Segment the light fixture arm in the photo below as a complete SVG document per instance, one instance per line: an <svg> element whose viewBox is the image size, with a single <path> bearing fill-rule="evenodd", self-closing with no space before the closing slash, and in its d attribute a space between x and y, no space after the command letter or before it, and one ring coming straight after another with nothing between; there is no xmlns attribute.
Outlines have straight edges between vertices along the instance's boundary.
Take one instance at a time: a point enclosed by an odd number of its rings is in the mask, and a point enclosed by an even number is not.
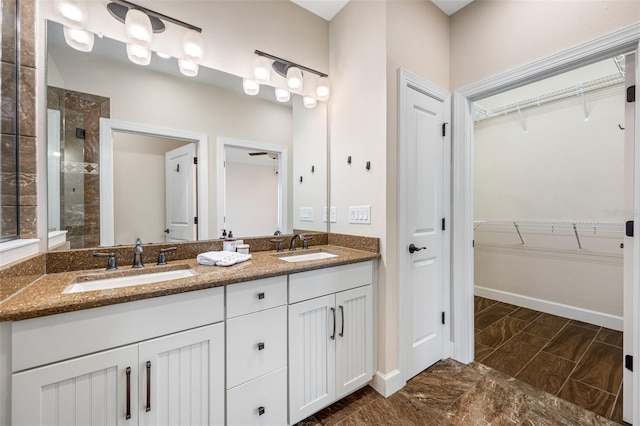
<svg viewBox="0 0 640 426"><path fill-rule="evenodd" d="M266 57L275 61L277 61L287 65L290 67L296 67L300 69L317 75L321 77L328 77L328 74L320 72L315 70L298 64L285 59L280 58L265 52L259 50L255 50L254 53L260 56ZM120 2L125 0L112 0Z"/></svg>
<svg viewBox="0 0 640 426"><path fill-rule="evenodd" d="M154 11L147 8L130 2L125 0L109 0L113 3L119 4L130 9L136 9L140 10L150 16L166 21L170 22L177 25L197 32L202 34L202 29L193 25L187 23L168 16Z"/></svg>

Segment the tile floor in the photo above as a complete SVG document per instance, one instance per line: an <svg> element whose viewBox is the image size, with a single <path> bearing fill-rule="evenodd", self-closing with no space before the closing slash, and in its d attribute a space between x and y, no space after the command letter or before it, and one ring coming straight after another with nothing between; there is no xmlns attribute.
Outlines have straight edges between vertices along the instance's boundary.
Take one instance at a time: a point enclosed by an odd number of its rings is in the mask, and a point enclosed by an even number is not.
<svg viewBox="0 0 640 426"><path fill-rule="evenodd" d="M450 360L445 360L437 363L410 380L403 389L385 399L368 386L300 422L298 426L334 425L347 426L355 425L432 426L500 426L504 425L553 426L615 425L612 421L533 387L508 375L476 362L466 365Z"/></svg>
<svg viewBox="0 0 640 426"><path fill-rule="evenodd" d="M622 423L622 333L613 330L475 296L475 360L483 364L616 422Z"/></svg>

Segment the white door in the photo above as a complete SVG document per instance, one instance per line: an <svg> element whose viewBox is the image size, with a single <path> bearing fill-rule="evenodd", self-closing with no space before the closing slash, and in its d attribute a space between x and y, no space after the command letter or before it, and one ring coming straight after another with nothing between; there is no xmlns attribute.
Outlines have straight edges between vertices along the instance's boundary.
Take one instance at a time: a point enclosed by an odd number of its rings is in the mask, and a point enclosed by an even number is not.
<svg viewBox="0 0 640 426"><path fill-rule="evenodd" d="M635 103L625 102L625 147L624 151L625 195L624 199L625 207L625 222L634 220L634 210L635 200L634 196L635 168ZM633 286L634 246L633 237L624 237L624 299L623 316L624 320L623 331L623 356L633 355ZM632 424L633 410L633 372L625 367L623 373L623 414L623 420ZM635 54L628 54L626 58L625 88L635 85Z"/></svg>
<svg viewBox="0 0 640 426"><path fill-rule="evenodd" d="M140 390L139 417L141 425L170 425L174 426L219 425L224 424L224 325L220 323L152 340L139 345L139 373L140 380L138 385Z"/></svg>
<svg viewBox="0 0 640 426"><path fill-rule="evenodd" d="M336 391L335 354L336 323L335 296L333 295L321 297L298 303L289 306L289 381L290 409L289 421L292 425L309 416L335 400Z"/></svg>
<svg viewBox="0 0 640 426"><path fill-rule="evenodd" d="M399 169L403 176L401 183L400 221L404 221L404 231L400 238L400 249L399 260L405 279L401 284L405 303L405 330L404 349L406 366L405 379L409 379L441 359L444 354L444 329L442 318L445 311L444 297L445 277L444 269L443 220L445 216L444 193L445 175L445 158L443 130L444 116L444 102L408 86L405 90L403 114L401 121L402 130Z"/></svg>
<svg viewBox="0 0 640 426"><path fill-rule="evenodd" d="M196 214L197 210L196 199L196 167L194 160L196 156L196 146L192 143L165 153L166 175L166 242L196 241L197 235Z"/></svg>
<svg viewBox="0 0 640 426"><path fill-rule="evenodd" d="M372 315L371 308L372 286L368 285L336 294L337 333L336 338L336 381L337 385L336 398L342 398L370 381L372 377Z"/></svg>
<svg viewBox="0 0 640 426"><path fill-rule="evenodd" d="M137 344L125 347L54 364L13 375L12 386L12 425L19 426L53 425L66 426L85 426L137 424L137 365L138 355Z"/></svg>

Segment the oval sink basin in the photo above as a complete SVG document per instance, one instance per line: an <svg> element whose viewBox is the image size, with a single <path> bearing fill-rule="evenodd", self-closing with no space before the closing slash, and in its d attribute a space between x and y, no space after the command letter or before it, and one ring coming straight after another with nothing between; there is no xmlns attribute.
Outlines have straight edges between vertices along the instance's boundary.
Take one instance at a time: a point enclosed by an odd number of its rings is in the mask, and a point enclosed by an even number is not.
<svg viewBox="0 0 640 426"><path fill-rule="evenodd" d="M330 258L337 257L337 255L332 253L324 252L313 252L315 253L296 254L287 256L277 257L281 260L288 262L298 262L327 259Z"/></svg>
<svg viewBox="0 0 640 426"><path fill-rule="evenodd" d="M175 270L119 277L86 281L72 284L66 287L62 294L73 293L77 293L100 290L119 288L138 285L154 283L190 277L195 275L194 271L190 269ZM80 277L85 279L87 277Z"/></svg>

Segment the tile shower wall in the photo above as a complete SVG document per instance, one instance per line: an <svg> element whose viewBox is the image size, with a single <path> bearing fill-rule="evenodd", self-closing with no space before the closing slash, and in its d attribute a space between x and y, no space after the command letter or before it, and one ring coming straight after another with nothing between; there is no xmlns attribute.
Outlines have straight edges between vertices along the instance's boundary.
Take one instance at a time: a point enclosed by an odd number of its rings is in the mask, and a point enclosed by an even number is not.
<svg viewBox="0 0 640 426"><path fill-rule="evenodd" d="M68 231L67 238L72 249L99 246L100 241L99 142L99 134L100 118L110 118L110 98L53 87L48 87L48 108L60 111L61 128L60 143L61 151L60 162L60 189L61 229Z"/></svg>
<svg viewBox="0 0 640 426"><path fill-rule="evenodd" d="M36 121L35 94L35 0L2 0L1 56L0 67L0 92L1 100L0 171L2 183L0 190L0 224L2 236L9 235L25 238L37 238L36 141L35 125ZM16 16L19 16L20 32L18 42L16 44ZM16 128L15 104L18 103ZM15 160L16 147L18 151L18 164ZM19 84L18 90L19 96L16 97L16 84ZM19 225L16 219L19 208Z"/></svg>

